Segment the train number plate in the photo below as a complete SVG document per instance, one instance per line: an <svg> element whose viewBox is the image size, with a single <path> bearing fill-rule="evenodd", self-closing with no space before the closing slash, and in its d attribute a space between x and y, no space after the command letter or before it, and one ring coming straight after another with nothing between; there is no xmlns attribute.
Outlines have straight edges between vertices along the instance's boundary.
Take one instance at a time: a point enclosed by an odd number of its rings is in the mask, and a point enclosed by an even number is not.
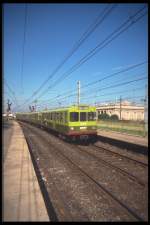
<svg viewBox="0 0 150 225"><path fill-rule="evenodd" d="M84 130L88 128L86 127L80 127L80 130Z"/></svg>

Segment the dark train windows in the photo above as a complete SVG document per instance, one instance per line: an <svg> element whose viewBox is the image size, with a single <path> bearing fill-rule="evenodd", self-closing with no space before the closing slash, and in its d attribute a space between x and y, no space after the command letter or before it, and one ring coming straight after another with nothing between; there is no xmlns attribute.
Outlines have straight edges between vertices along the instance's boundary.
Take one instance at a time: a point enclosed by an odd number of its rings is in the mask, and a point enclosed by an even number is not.
<svg viewBox="0 0 150 225"><path fill-rule="evenodd" d="M59 117L59 113L56 112L55 115L55 120L58 121Z"/></svg>
<svg viewBox="0 0 150 225"><path fill-rule="evenodd" d="M75 122L79 121L79 113L77 112L70 112L70 122Z"/></svg>
<svg viewBox="0 0 150 225"><path fill-rule="evenodd" d="M47 120L49 120L50 116L48 111L47 116Z"/></svg>
<svg viewBox="0 0 150 225"><path fill-rule="evenodd" d="M51 120L51 112L49 112L49 120Z"/></svg>
<svg viewBox="0 0 150 225"><path fill-rule="evenodd" d="M42 114L40 112L38 115L38 119L41 120L42 116Z"/></svg>
<svg viewBox="0 0 150 225"><path fill-rule="evenodd" d="M52 112L52 120L56 119L55 118L55 114L56 113Z"/></svg>
<svg viewBox="0 0 150 225"><path fill-rule="evenodd" d="M62 124L63 120L63 112L60 112L60 121Z"/></svg>
<svg viewBox="0 0 150 225"><path fill-rule="evenodd" d="M80 112L80 121L86 121L86 112Z"/></svg>
<svg viewBox="0 0 150 225"><path fill-rule="evenodd" d="M54 112L53 112L53 119L54 121L56 117L56 113Z"/></svg>
<svg viewBox="0 0 150 225"><path fill-rule="evenodd" d="M67 111L65 111L64 114L64 122L67 123Z"/></svg>
<svg viewBox="0 0 150 225"><path fill-rule="evenodd" d="M96 112L88 112L88 121L95 121L96 119Z"/></svg>

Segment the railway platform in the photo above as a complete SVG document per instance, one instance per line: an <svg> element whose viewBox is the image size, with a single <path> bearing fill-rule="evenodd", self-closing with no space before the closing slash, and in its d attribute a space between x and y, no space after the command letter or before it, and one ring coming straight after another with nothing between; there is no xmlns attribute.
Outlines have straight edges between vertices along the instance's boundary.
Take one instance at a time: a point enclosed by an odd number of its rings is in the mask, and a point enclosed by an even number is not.
<svg viewBox="0 0 150 225"><path fill-rule="evenodd" d="M22 131L20 125L15 121L11 121L7 123L7 126L3 127L3 142L4 140L3 147L3 155L6 157L3 157L3 185L2 189L3 205L3 212L2 210L3 221L38 221L50 221L40 187L34 169L28 147Z"/></svg>
<svg viewBox="0 0 150 225"><path fill-rule="evenodd" d="M128 143L137 145L145 147L148 147L148 137L143 137L130 135L125 133L121 133L112 131L108 131L102 130L99 129L98 131L98 135L105 138L109 138L117 141L127 142Z"/></svg>

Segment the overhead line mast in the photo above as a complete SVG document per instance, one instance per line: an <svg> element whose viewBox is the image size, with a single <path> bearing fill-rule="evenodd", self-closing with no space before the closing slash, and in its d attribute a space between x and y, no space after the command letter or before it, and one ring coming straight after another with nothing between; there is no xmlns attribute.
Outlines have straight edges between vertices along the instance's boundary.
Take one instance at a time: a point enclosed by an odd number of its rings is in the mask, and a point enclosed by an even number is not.
<svg viewBox="0 0 150 225"><path fill-rule="evenodd" d="M131 80L126 82L120 83L114 85L114 84L110 86L105 86L101 88L96 90L96 91L108 89L120 86L129 84L135 82L137 82L143 80L147 78L146 76L142 77L141 77L137 79ZM59 101L61 101L66 98L68 97L77 96L76 91L75 94L70 95L59 98ZM51 102L51 103L57 100L53 100L48 102L50 103ZM82 93L87 93L87 91L86 91Z"/></svg>
<svg viewBox="0 0 150 225"><path fill-rule="evenodd" d="M107 75L100 79L86 84L81 87L84 88L94 85L99 82L101 81L117 75L121 73L123 73L135 68L142 65L147 63L147 61L146 61L136 64L133 65L125 68L126 69L121 70L118 72L117 72ZM76 89L71 90L73 91L68 91L53 97L53 98L42 101L43 102L48 102L52 100L50 99L54 100L52 99L57 98L63 96L63 98L65 94L74 93L76 93ZM75 96L73 95L68 95L71 96Z"/></svg>
<svg viewBox="0 0 150 225"><path fill-rule="evenodd" d="M80 104L80 81L77 82L78 86L78 102L77 100L78 104L78 108Z"/></svg>

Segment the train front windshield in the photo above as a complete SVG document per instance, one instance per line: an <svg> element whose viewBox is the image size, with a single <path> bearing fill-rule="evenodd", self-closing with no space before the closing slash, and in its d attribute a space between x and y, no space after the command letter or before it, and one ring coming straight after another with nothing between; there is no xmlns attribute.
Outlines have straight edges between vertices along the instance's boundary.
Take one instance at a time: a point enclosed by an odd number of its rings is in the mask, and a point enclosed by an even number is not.
<svg viewBox="0 0 150 225"><path fill-rule="evenodd" d="M79 113L77 112L70 112L70 122L78 122L79 120Z"/></svg>
<svg viewBox="0 0 150 225"><path fill-rule="evenodd" d="M86 121L87 119L87 113L85 112L80 112L80 121Z"/></svg>
<svg viewBox="0 0 150 225"><path fill-rule="evenodd" d="M79 117L79 113L77 112L70 112L70 122L78 122L79 120L80 119L80 121L96 121L96 112L80 112L80 118Z"/></svg>

